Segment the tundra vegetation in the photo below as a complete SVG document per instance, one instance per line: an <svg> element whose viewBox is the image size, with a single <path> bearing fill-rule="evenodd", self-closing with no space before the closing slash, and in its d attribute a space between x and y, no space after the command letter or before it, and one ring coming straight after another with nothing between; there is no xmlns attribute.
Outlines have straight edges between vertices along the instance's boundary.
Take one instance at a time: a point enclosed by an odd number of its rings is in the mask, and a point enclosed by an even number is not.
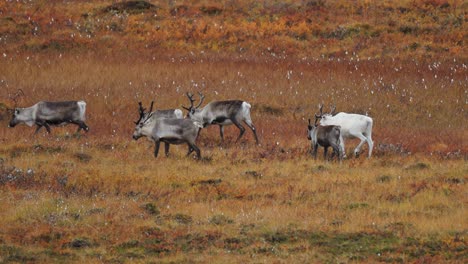
<svg viewBox="0 0 468 264"><path fill-rule="evenodd" d="M366 1L215 1L186 1L1 1L0 9L0 262L149 263L211 263L404 262L462 263L467 261L467 158L468 148L467 111L466 2L453 0L379 1L371 5ZM207 101L236 99L248 101L261 145L255 146L253 133L248 133L236 144L239 130L232 125L225 129L225 144L220 144L219 127L211 126L203 129L196 142L202 151L202 160L185 157L186 147L173 147L169 157L152 158L154 142L132 141L137 103L155 101L156 109L173 109L187 104L185 93L202 91ZM312 158L306 132L307 120L313 117L319 103L336 106L338 111L372 116L374 149L370 160L363 155L355 159L351 153L360 140L346 140L348 157L340 164ZM34 136L34 129L20 124L13 129L7 128L14 103L9 98L22 88L25 96L16 99L18 107L28 107L39 101L83 100L87 102L86 117L89 133L76 134L73 126L57 127L49 135L44 129Z"/></svg>

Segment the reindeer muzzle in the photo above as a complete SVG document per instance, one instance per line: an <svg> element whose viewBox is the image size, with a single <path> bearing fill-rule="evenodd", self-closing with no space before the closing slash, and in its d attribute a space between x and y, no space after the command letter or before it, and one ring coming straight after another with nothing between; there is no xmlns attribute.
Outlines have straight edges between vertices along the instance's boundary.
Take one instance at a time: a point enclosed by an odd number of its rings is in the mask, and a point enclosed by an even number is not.
<svg viewBox="0 0 468 264"><path fill-rule="evenodd" d="M15 122L11 121L8 126L10 128L12 128L16 126L18 124Z"/></svg>

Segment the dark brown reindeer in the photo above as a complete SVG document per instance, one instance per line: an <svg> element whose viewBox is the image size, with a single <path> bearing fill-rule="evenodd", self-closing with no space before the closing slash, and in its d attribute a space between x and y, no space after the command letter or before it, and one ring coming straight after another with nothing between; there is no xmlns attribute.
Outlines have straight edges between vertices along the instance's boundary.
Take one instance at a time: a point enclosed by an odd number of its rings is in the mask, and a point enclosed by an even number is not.
<svg viewBox="0 0 468 264"><path fill-rule="evenodd" d="M188 156L195 150L198 159L201 159L200 149L195 144L201 125L198 125L193 121L189 119L169 118L153 118L156 112L152 112L154 102L152 102L149 111L145 112L141 102L139 102L139 118L137 122L135 122L136 126L133 135L133 139L137 140L142 137L145 136L154 141L155 145L154 156L157 158L161 141L165 143L165 153L168 157L170 144L187 144L189 148L187 155Z"/></svg>
<svg viewBox="0 0 468 264"><path fill-rule="evenodd" d="M310 119L308 121L308 139L311 140L312 146L312 154L316 160L318 147L320 144L324 149L324 158L326 161L327 157L328 147L332 147L333 151L332 157L337 154L340 161L342 159L342 155L340 149L340 126L336 126L332 125L328 126L317 125L318 118L317 117L313 126Z"/></svg>
<svg viewBox="0 0 468 264"><path fill-rule="evenodd" d="M189 93L186 94L190 102L190 107L181 106L188 111L187 117L197 122L201 123L204 128L210 125L219 125L220 131L220 136L223 143L224 139L224 126L233 124L241 131L236 141L237 142L241 139L245 132L245 128L240 124L243 122L252 130L257 144L259 144L257 133L250 116L251 105L245 101L239 100L213 101L209 103L204 107L200 109L200 107L204 99L204 95L199 92L200 100L197 106L194 106L193 94Z"/></svg>
<svg viewBox="0 0 468 264"><path fill-rule="evenodd" d="M77 133L82 129L88 132L89 128L85 122L86 102L82 101L65 101L53 102L41 101L30 107L24 108L17 108L16 105L19 93L17 93L14 98L15 104L15 109L13 109L13 115L8 127L14 127L20 123L24 123L29 126L37 125L35 135L44 126L49 134L51 131L50 126L66 125L70 123L78 125ZM20 89L19 91L24 95L24 94Z"/></svg>

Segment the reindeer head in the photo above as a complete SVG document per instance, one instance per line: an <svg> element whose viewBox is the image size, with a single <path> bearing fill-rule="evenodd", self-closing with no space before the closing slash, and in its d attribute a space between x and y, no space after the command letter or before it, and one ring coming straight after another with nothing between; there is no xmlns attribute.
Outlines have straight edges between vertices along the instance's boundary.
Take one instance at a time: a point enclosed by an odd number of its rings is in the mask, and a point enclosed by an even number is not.
<svg viewBox="0 0 468 264"><path fill-rule="evenodd" d="M317 127L317 121L320 119L316 117L315 121L313 125L311 123L311 119L308 119L308 126L307 137L310 141L312 138L312 136Z"/></svg>
<svg viewBox="0 0 468 264"><path fill-rule="evenodd" d="M321 120L322 125L324 123L329 119L335 115L336 106L332 106L330 112L331 113L323 113L323 105L321 104L319 104L319 108L320 114L315 114L316 121L316 123L318 119L322 119Z"/></svg>
<svg viewBox="0 0 468 264"><path fill-rule="evenodd" d="M188 107L182 106L182 108L186 109L188 112L186 117L189 118L193 118L196 113L201 111L200 110L199 108L201 105L205 97L201 92L198 92L200 99L200 101L198 105L196 106L194 106L195 99L193 97L194 95L188 92L186 94L190 102L190 107Z"/></svg>
<svg viewBox="0 0 468 264"><path fill-rule="evenodd" d="M19 100L25 95L22 89L18 89L16 93L15 94L11 94L9 95L9 99L13 101L14 105L14 108L7 108L7 111L11 113L12 117L9 124L9 127L14 127L19 123L27 121L27 116L23 116L24 109L23 108L19 108L17 107L18 103Z"/></svg>
<svg viewBox="0 0 468 264"><path fill-rule="evenodd" d="M16 108L9 110L12 111L12 117L9 123L8 127L12 128L16 126L18 124L22 122L22 115L23 109L21 108Z"/></svg>
<svg viewBox="0 0 468 264"><path fill-rule="evenodd" d="M153 108L154 101L151 102L150 110L147 112L144 111L147 109L143 108L143 107L141 102L137 103L139 104L139 110L138 108L139 114L139 119L135 122L134 123L136 124L135 129L133 135L133 139L137 140L142 137L147 136L149 132L150 133L151 129L149 130L145 128L150 125L153 122L151 122L153 114L152 112Z"/></svg>

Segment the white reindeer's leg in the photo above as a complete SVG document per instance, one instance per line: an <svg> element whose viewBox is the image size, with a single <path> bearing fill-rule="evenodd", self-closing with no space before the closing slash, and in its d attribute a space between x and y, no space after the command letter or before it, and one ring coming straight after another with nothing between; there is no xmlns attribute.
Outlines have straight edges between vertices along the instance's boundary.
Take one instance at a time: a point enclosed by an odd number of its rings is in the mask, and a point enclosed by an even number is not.
<svg viewBox="0 0 468 264"><path fill-rule="evenodd" d="M344 137L343 139L342 135L340 135L340 146L342 153L342 158L346 158L345 144Z"/></svg>
<svg viewBox="0 0 468 264"><path fill-rule="evenodd" d="M256 142L257 146L259 143L259 142L255 127L250 119L246 119L248 120L244 120L244 122L252 131L254 135Z"/></svg>
<svg viewBox="0 0 468 264"><path fill-rule="evenodd" d="M354 153L356 157L359 155L360 149L365 142L366 142L367 138L361 133L354 133L356 134L351 134L355 137L360 139L361 141L356 148L355 147Z"/></svg>
<svg viewBox="0 0 468 264"><path fill-rule="evenodd" d="M372 135L368 135L366 140L367 140L368 145L369 149L368 154L368 158L370 158L372 154L373 148L373 142L371 136Z"/></svg>

